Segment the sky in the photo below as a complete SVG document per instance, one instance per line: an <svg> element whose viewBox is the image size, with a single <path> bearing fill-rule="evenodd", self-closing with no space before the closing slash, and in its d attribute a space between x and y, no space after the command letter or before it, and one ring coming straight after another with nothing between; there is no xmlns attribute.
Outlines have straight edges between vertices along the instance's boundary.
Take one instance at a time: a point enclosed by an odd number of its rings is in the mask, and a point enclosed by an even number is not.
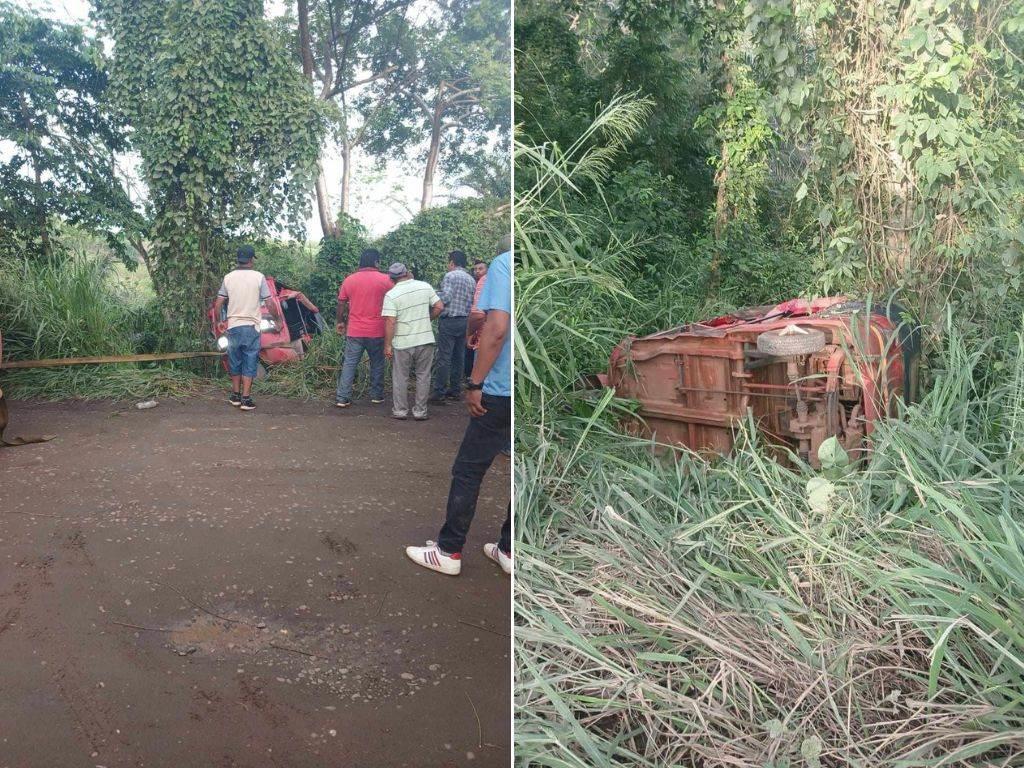
<svg viewBox="0 0 1024 768"><path fill-rule="evenodd" d="M418 211L422 190L422 178L418 164L407 164L390 160L381 172L376 169L373 159L356 150L352 182L351 213L367 227L372 237L382 235L408 220ZM21 7L31 9L49 18L90 27L88 0L14 0ZM328 190L332 198L331 210L336 212L340 191L341 165L336 148L328 144L322 159ZM446 185L443 174L435 177L434 205L441 205L452 199L473 195L469 190L454 190ZM307 224L307 239L316 242L323 236L314 203ZM265 7L269 16L283 15L287 6L284 0L266 0Z"/></svg>

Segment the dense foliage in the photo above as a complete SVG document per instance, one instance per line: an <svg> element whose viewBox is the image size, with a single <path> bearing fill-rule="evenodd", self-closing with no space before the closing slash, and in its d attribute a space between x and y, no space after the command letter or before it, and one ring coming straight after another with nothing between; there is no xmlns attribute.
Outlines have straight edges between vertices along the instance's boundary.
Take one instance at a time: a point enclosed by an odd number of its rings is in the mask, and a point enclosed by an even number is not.
<svg viewBox="0 0 1024 768"><path fill-rule="evenodd" d="M0 5L0 136L8 143L0 160L0 254L22 253L30 257L48 256L59 250L56 233L57 218L104 234L110 243L124 253L123 233L137 231L139 222L113 162L114 155L126 149L125 126L106 110L106 62L99 42L86 36L79 28L38 18L4 1Z"/></svg>
<svg viewBox="0 0 1024 768"><path fill-rule="evenodd" d="M338 237L324 238L321 242L309 275L305 281L296 282L328 317L333 317L339 285L346 276L357 269L362 249L373 247L381 252L381 269L386 269L391 263L404 262L419 278L438 285L445 272L448 253L456 249L463 250L471 261L477 259L488 261L497 253L497 247L509 230L509 214L499 201L484 198L461 200L442 207L427 209L382 237L371 240L365 225L350 216L341 216Z"/></svg>
<svg viewBox="0 0 1024 768"><path fill-rule="evenodd" d="M979 303L991 314L1021 289L1024 128L1024 115L1019 94L1024 78L1024 4L956 0L808 5L752 0L746 13L752 51L772 96L770 104L779 129L801 147L803 180L797 195L815 221L814 240L820 284L827 290L840 290L850 282L879 291L899 290L927 322L935 322L951 300L961 315L978 316Z"/></svg>
<svg viewBox="0 0 1024 768"><path fill-rule="evenodd" d="M260 0L222 2L97 0L96 13L114 42L111 81L113 100L133 129L132 143L142 157L141 171L149 191L152 227L148 235L150 269L173 335L184 343L195 342L203 326L203 317L223 272L231 265L225 242L233 236L276 229L282 220L298 233L308 209L309 192L323 127L316 105L290 55L287 38L265 20Z"/></svg>
<svg viewBox="0 0 1024 768"><path fill-rule="evenodd" d="M448 253L456 249L464 251L471 263L477 259L489 261L498 253L498 246L509 231L509 209L497 200L471 198L455 202L446 206L426 210L381 238L375 244L387 263L402 262L414 270L419 278L437 285L445 272Z"/></svg>
<svg viewBox="0 0 1024 768"><path fill-rule="evenodd" d="M932 325L951 301L963 322L998 323L1002 336L1014 326L1019 303L1022 236L1024 128L1019 93L1024 35L1020 3L933 2L845 4L765 0L696 4L678 2L544 3L523 0L516 16L516 83L520 140L528 145L570 147L616 93L633 93L653 100L651 114L609 164L603 183L568 201L570 210L611 220L610 235L638 242L648 275L685 272L697 297L731 305L803 291L895 293ZM639 293L650 294L644 273L625 276ZM589 246L604 249L610 242L588 233ZM762 291L752 286L752 277L769 274ZM520 193L533 182L520 175Z"/></svg>
<svg viewBox="0 0 1024 768"><path fill-rule="evenodd" d="M368 234L366 228L354 218L343 215L340 220L339 236L324 238L321 242L315 260L313 271L306 286L306 293L325 314L328 320L334 316L339 286L346 276L357 269L361 253L368 245Z"/></svg>
<svg viewBox="0 0 1024 768"><path fill-rule="evenodd" d="M1024 373L1018 269L1021 205L1021 97L1017 82L1023 51L1024 3L947 2L813 3L765 0L744 3L524 2L517 13L516 288L517 763L526 766L959 766L1020 765L1023 759L1021 578L1021 422ZM606 367L610 350L622 337L703 317L722 307L838 292L895 294L925 322L929 375L923 400L877 430L870 459L853 472L833 465L781 467L763 451L753 424L742 425L733 455L712 462L683 452L654 456L649 443L623 437L618 420L636 405L581 384Z"/></svg>

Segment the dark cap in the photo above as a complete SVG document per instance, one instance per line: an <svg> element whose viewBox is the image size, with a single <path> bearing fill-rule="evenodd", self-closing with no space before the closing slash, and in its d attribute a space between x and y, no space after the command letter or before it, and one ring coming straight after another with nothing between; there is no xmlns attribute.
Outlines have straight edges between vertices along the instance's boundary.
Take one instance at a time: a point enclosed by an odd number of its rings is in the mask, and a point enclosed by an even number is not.
<svg viewBox="0 0 1024 768"><path fill-rule="evenodd" d="M255 257L255 251L253 245L242 245L237 252L237 263L244 264L251 262Z"/></svg>

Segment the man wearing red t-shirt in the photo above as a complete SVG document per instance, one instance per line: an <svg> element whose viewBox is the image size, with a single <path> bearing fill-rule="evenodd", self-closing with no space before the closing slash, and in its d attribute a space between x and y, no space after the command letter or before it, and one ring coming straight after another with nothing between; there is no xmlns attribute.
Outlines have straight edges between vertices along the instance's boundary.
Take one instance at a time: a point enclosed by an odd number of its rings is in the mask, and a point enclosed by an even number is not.
<svg viewBox="0 0 1024 768"><path fill-rule="evenodd" d="M384 403L384 375L385 367L384 346L385 322L381 314L384 296L394 285L389 277L378 270L380 255L376 249L366 249L361 256L359 269L345 278L339 290L337 309L337 333L346 339L336 393L336 404L340 409L352 406L351 396L357 367L365 350L370 360L370 399L373 404Z"/></svg>

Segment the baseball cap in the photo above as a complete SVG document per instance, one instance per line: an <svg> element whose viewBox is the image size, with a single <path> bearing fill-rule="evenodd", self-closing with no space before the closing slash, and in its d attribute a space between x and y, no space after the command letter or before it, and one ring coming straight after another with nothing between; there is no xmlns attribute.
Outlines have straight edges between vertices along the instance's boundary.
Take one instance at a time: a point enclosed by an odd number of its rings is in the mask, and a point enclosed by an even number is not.
<svg viewBox="0 0 1024 768"><path fill-rule="evenodd" d="M251 262L255 257L255 251L253 246L249 245L242 245L237 252L237 263L241 264Z"/></svg>
<svg viewBox="0 0 1024 768"><path fill-rule="evenodd" d="M388 270L388 275L392 278L399 278L409 273L406 267L403 263L396 262L391 265Z"/></svg>

